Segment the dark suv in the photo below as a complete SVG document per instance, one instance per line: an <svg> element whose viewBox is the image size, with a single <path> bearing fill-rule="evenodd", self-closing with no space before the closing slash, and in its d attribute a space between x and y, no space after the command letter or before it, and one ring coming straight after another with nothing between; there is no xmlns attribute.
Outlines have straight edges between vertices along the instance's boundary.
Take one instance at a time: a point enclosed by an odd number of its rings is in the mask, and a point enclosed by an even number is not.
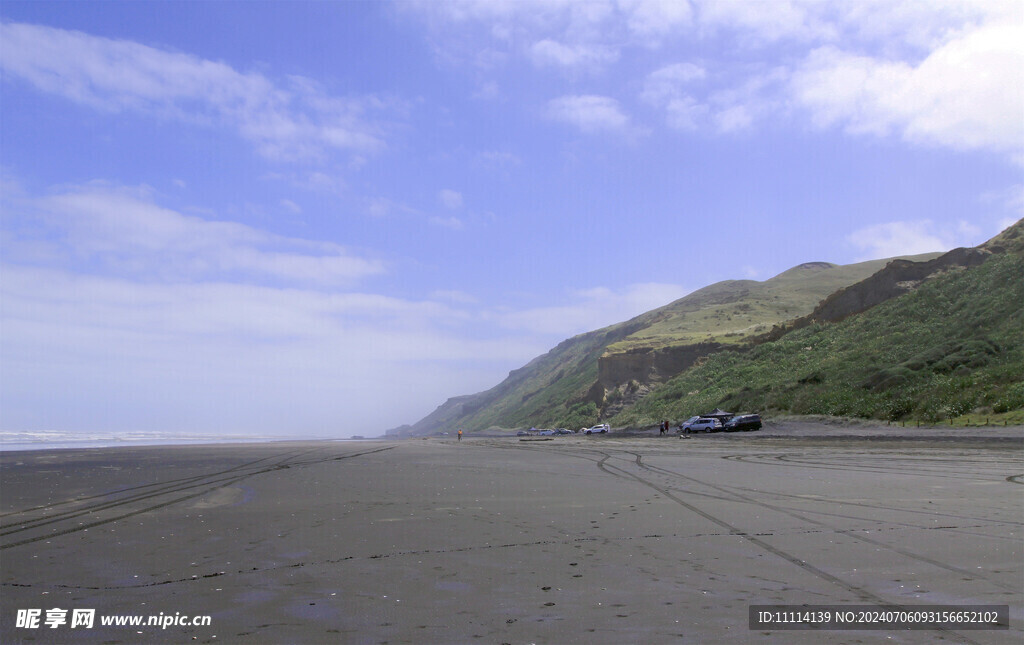
<svg viewBox="0 0 1024 645"><path fill-rule="evenodd" d="M755 414L743 415L734 417L725 423L723 429L726 431L749 431L760 430L762 427L762 421L759 415Z"/></svg>

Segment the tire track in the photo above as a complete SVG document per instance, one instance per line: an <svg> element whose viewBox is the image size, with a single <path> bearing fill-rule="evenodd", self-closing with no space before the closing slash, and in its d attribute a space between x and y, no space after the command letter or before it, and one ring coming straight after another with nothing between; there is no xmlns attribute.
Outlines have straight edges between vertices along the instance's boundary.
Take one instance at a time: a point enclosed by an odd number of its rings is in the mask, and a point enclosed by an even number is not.
<svg viewBox="0 0 1024 645"><path fill-rule="evenodd" d="M138 486L107 493L89 496L81 499L103 499L126 491L159 486L164 487L127 497L106 501L88 507L72 509L55 514L19 522L8 522L0 527L0 537L97 512L171 493L234 479L229 477L222 480L210 479L212 478L248 467L252 464L275 458L271 456L248 464L218 472ZM51 505L33 507L19 513L34 512L66 504L76 500L57 502ZM290 453L283 456L279 455L275 467L280 466L291 457Z"/></svg>
<svg viewBox="0 0 1024 645"><path fill-rule="evenodd" d="M880 597L821 569L733 525L725 520L705 511L682 499L666 488L616 466L606 463L611 455L607 456L598 462L598 468L613 475L610 470L619 471L621 477L634 481L650 488L663 495L677 504L715 524L726 530L728 534L743 538L763 550L774 555L827 582L843 589L861 600L874 604L885 604L884 600Z"/></svg>
<svg viewBox="0 0 1024 645"><path fill-rule="evenodd" d="M837 471L863 472L891 474L895 473L911 476L925 474L931 477L975 481L982 480L975 472L965 471L958 473L951 472L939 473L922 468L916 468L912 467L899 470L882 466L872 466L868 465L854 466L835 464L817 460L802 455L765 453L752 455L723 455L722 459L754 464L781 466L799 465L804 468L811 468Z"/></svg>
<svg viewBox="0 0 1024 645"><path fill-rule="evenodd" d="M680 498L667 489L618 467L606 463L612 455L608 455L597 464L599 468L607 473L609 469L617 470L627 477L660 493L690 511L727 530L728 534L742 538L755 546L788 562L810 574L826 582L836 586L850 593L869 604L880 605L891 604L880 596L825 571L771 544L757 536L744 531L724 520L704 511ZM957 635L961 642L980 645L977 641L947 628L941 628L940 631ZM630 453L636 455L638 462L641 457L635 453Z"/></svg>
<svg viewBox="0 0 1024 645"><path fill-rule="evenodd" d="M597 449L588 451L603 455L601 459L590 458L602 472L624 480L641 484L654 490L679 505L724 529L727 534L743 538L763 550L769 552L819 578L843 589L864 601L874 604L887 604L882 598L872 593L814 566L742 529L685 501L668 489L617 466L607 463L614 455ZM543 448L529 448L549 452L555 451ZM639 454L626 452L633 455L640 461ZM572 455L587 458L580 455Z"/></svg>
<svg viewBox="0 0 1024 645"><path fill-rule="evenodd" d="M152 487L200 480L204 478L225 474L255 465L282 455L272 455L263 458L242 464L217 472L132 486L97 494L78 497L70 499L8 512L0 513L0 518L24 514L36 511L43 511L60 506L101 498L107 498L111 496ZM16 523L0 523L0 529L8 528Z"/></svg>
<svg viewBox="0 0 1024 645"><path fill-rule="evenodd" d="M607 463L614 455L598 450L590 450L604 456L598 460L591 459L601 471L624 480L636 482L652 489L674 502L726 530L726 534L740 537L759 548L784 560L820 579L836 586L871 604L884 605L889 604L886 600L875 594L823 570L767 542L757 535L744 531L728 522L685 501L668 489L617 466ZM650 467L642 463L642 457L637 453L625 452L634 456L634 461L639 467L656 474L656 467ZM956 634L962 642L978 645L977 641L948 629L940 630ZM669 471L672 476L680 476L704 485L709 484ZM730 496L735 497L734 493L711 486ZM553 450L541 448L531 448L539 451L554 452ZM833 533L837 531L833 527L829 527ZM828 532L825 528L819 532Z"/></svg>
<svg viewBox="0 0 1024 645"><path fill-rule="evenodd" d="M8 531L4 535L35 529L48 524L74 519L82 515L122 508L141 502L198 488L203 489L106 518L37 536L31 537L0 545L0 550L8 549L55 538L111 523L200 497L258 475L288 468L324 463L358 457L393 449L396 446L386 446L380 448L304 462L287 463L290 458L299 457L319 449L302 452L298 455L287 454L272 465L261 467L249 472L217 480L194 483L190 478L185 485L173 485L159 491L120 500L88 510L66 514L56 519ZM228 471L222 471L205 477L220 475Z"/></svg>
<svg viewBox="0 0 1024 645"><path fill-rule="evenodd" d="M915 553L853 531L840 529L827 523L807 516L798 512L755 499L749 496L731 491L726 488L696 479L668 469L644 464L640 453L629 453L635 455L635 462L638 467L648 471L690 481L734 497L736 501L740 501L783 514L803 522L820 527L825 531L843 535L902 556L914 560L975 580L981 580L1008 591L1015 592L1017 588L986 578L979 578L973 571L954 566L918 553ZM860 519L840 515L846 519Z"/></svg>
<svg viewBox="0 0 1024 645"><path fill-rule="evenodd" d="M921 515L932 517L941 517L959 520L970 520L981 521L991 524L1019 526L1024 528L1024 522L1009 520L995 520L988 518L931 511L900 508L878 504L837 499L819 496L811 497L800 495L783 493L776 491L766 491L745 487L730 487L734 490L765 494L780 498L789 498L804 501L813 501L832 504L850 506L873 510L878 510L904 514ZM859 520L866 519L853 516L821 511L815 511L816 514L829 515L846 519ZM918 526L911 524L906 524L906 526Z"/></svg>

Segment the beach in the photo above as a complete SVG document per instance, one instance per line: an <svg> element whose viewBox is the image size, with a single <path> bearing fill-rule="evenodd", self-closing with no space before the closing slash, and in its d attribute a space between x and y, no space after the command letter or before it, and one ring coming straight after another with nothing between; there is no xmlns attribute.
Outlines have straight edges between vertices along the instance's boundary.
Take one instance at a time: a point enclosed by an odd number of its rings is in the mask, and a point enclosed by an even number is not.
<svg viewBox="0 0 1024 645"><path fill-rule="evenodd" d="M331 441L0 452L0 557L2 604L0 643L61 643L822 643L1016 643L1024 637L1024 436L1020 428L922 429L781 423L756 432L676 437L645 433L523 441L515 437L451 437L359 442ZM1010 605L1010 629L806 631L749 628L751 605L794 605ZM101 625L102 616L157 616L162 623L208 616L208 624ZM70 626L74 610L95 610L94 626ZM31 609L41 610L38 626L18 625Z"/></svg>

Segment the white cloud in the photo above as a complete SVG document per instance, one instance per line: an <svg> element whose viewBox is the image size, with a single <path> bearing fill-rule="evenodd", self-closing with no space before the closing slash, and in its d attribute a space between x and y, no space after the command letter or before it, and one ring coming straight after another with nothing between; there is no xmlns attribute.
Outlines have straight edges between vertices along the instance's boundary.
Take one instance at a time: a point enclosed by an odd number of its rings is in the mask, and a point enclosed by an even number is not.
<svg viewBox="0 0 1024 645"><path fill-rule="evenodd" d="M0 23L0 40L4 41L0 63L6 80L21 79L39 89L100 110L111 112L132 111L198 124L231 129L254 144L263 155L282 160L319 156L330 149L360 152L379 150L383 145L380 128L365 119L364 112L385 107L373 97L341 98L331 96L311 80L293 76L278 84L260 74L239 72L226 64L183 53L172 52L129 41L97 37L78 32L25 24Z"/></svg>
<svg viewBox="0 0 1024 645"><path fill-rule="evenodd" d="M547 114L549 118L572 125L585 133L614 132L624 133L631 130L630 118L620 110L619 102L611 97L591 95L565 96L548 101Z"/></svg>
<svg viewBox="0 0 1024 645"><path fill-rule="evenodd" d="M643 101L664 110L667 126L682 131L705 129L726 133L802 119L808 112L818 127L840 127L852 135L899 136L911 144L994 151L1024 163L1024 94L1020 90L1024 65L1024 10L1015 1L936 0L928 3L899 0L861 0L855 3L814 0L733 1L727 0L608 0L583 3L467 0L459 2L403 3L405 9L426 18L431 28L445 32L439 41L472 50L491 49L498 32L502 35L503 66L513 66L521 59L580 70L632 63L636 50L649 51L666 43L685 41L714 52L724 43L735 43L728 56L702 61L700 68L714 71L705 78L696 76L697 66L660 69L648 76L639 94ZM550 104L548 114L591 133L625 127L622 90L597 86L587 95L558 98ZM766 69L764 62L778 56L775 69Z"/></svg>
<svg viewBox="0 0 1024 645"><path fill-rule="evenodd" d="M909 141L962 149L986 149L1018 155L1024 154L1024 94L1020 89L1024 76L1024 25L989 25L970 31L935 50L917 65L900 61L888 61L826 47L815 50L794 74L792 88L794 98L810 111L819 127L841 125L851 133L883 136L895 132Z"/></svg>
<svg viewBox="0 0 1024 645"><path fill-rule="evenodd" d="M463 197L461 193L451 189L444 189L438 192L438 200L446 209L453 210L457 210L461 208L463 204Z"/></svg>
<svg viewBox="0 0 1024 645"><path fill-rule="evenodd" d="M356 256L338 244L280 236L234 222L207 219L183 214L155 204L145 190L120 188L100 183L94 183L47 197L32 200L26 213L9 213L8 218L25 221L25 231L35 230L36 242L54 247L72 264L80 264L114 273L128 272L148 280L192 280L218 278L249 280L272 280L315 285L344 285L384 272L381 261Z"/></svg>
<svg viewBox="0 0 1024 645"><path fill-rule="evenodd" d="M399 10L423 21L431 32L438 57L448 63L464 64L490 70L525 59L535 65L596 72L620 60L624 47L639 46L647 49L656 48L673 36L692 26L692 14L688 2L677 0L501 0L447 0L443 2L423 1L406 1L398 4Z"/></svg>
<svg viewBox="0 0 1024 645"><path fill-rule="evenodd" d="M811 40L834 36L834 31L820 13L829 11L830 3L802 0L781 0L761 1L739 0L695 0L698 15L703 26L741 32L748 46L786 39Z"/></svg>
<svg viewBox="0 0 1024 645"><path fill-rule="evenodd" d="M890 57L906 57L925 55L953 39L981 26L1000 23L1019 22L1022 16L1020 3L1013 0L1004 1L1000 0L935 0L928 2L906 2L899 0L862 0L858 2L839 2L821 6L822 19L832 20L839 37L871 45L882 50Z"/></svg>
<svg viewBox="0 0 1024 645"><path fill-rule="evenodd" d="M287 199L281 199L280 202L281 206L293 214L302 214L302 208L298 204L291 200Z"/></svg>
<svg viewBox="0 0 1024 645"><path fill-rule="evenodd" d="M664 109L667 123L672 129L687 132L705 129L727 134L749 129L755 126L758 120L785 112L786 108L781 93L788 78L788 71L783 68L766 69L759 65L755 74L746 66L739 70L719 71L715 80L718 86L710 90L705 87L708 74L706 68L690 63L681 63L663 67L647 76L640 99L657 108Z"/></svg>
<svg viewBox="0 0 1024 645"><path fill-rule="evenodd" d="M577 44L568 45L549 39L545 39L533 44L530 50L530 57L537 66L554 66L570 68L594 68L613 62L618 59L618 53L613 49L599 45Z"/></svg>
<svg viewBox="0 0 1024 645"><path fill-rule="evenodd" d="M705 68L696 64L683 62L665 66L649 74L645 80L641 98L648 103L655 106L662 106L670 102L687 96L688 87L696 81L704 79L707 75Z"/></svg>
<svg viewBox="0 0 1024 645"><path fill-rule="evenodd" d="M667 124L673 129L681 131L695 131L701 128L710 111L709 107L705 104L701 104L691 97L685 97L670 100L665 107Z"/></svg>
<svg viewBox="0 0 1024 645"><path fill-rule="evenodd" d="M693 13L689 2L678 0L617 0L618 9L623 13L629 30L633 36L645 40L650 44L656 44L659 38L692 25Z"/></svg>
<svg viewBox="0 0 1024 645"><path fill-rule="evenodd" d="M870 226L858 230L847 236L847 241L859 250L862 254L856 261L862 261L908 255L945 251L957 246L955 232L936 230L935 224L929 220L922 221L892 222Z"/></svg>
<svg viewBox="0 0 1024 645"><path fill-rule="evenodd" d="M741 105L733 105L719 112L714 116L718 131L725 133L733 132L747 129L753 125L754 118L747 106Z"/></svg>

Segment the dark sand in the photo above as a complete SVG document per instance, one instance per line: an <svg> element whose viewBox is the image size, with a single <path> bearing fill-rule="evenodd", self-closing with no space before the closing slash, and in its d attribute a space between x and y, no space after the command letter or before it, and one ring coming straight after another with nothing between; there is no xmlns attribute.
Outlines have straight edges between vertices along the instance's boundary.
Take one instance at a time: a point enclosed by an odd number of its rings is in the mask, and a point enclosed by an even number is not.
<svg viewBox="0 0 1024 645"><path fill-rule="evenodd" d="M513 437L376 442L294 443L13 452L0 454L0 590L0 642L405 643L1017 643L1024 637L1024 436L1020 428L928 431L906 428L843 428L783 422L758 433L701 435L686 439L653 436L559 437L547 442L523 442ZM878 631L812 632L748 630L748 605L769 604L1010 604L1012 621L1009 631ZM210 627L16 628L17 609L95 608L98 614L211 615Z"/></svg>

